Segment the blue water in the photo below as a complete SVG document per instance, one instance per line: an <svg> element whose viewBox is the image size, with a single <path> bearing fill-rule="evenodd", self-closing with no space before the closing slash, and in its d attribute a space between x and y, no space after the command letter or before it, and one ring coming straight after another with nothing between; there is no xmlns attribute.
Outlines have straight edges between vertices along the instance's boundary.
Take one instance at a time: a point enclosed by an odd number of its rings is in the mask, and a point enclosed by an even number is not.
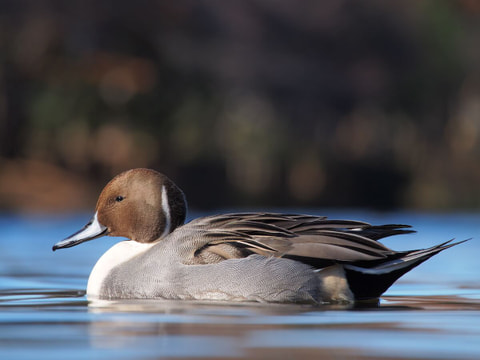
<svg viewBox="0 0 480 360"><path fill-rule="evenodd" d="M99 256L119 239L103 238L53 253L52 245L83 226L89 219L89 215L36 216L2 215L0 219L0 359L110 359L219 358L288 359L292 358L325 359L480 359L480 214L443 214L381 213L346 211L308 211L332 217L364 220L374 223L404 223L413 225L418 234L393 237L383 241L388 246L398 250L427 247L452 238L473 240L441 253L412 271L390 288L378 306L371 305L360 307L206 303L174 301L157 301L88 302L84 293L89 273Z"/></svg>

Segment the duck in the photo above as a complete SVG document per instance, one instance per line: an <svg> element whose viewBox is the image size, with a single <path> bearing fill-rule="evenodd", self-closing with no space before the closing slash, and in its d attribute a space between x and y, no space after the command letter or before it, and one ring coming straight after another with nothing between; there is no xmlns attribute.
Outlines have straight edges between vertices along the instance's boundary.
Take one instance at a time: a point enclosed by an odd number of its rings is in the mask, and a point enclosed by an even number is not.
<svg viewBox="0 0 480 360"><path fill-rule="evenodd" d="M401 276L438 253L463 242L447 241L429 248L396 252L378 241L393 235L414 233L410 226L397 224L373 225L363 221L331 219L325 216L264 212L245 212L221 214L197 218L185 224L187 205L184 193L173 181L163 174L151 169L139 168L122 172L111 180L100 193L93 217L82 229L54 245L53 250L68 248L104 236L123 237L127 239L115 244L100 257L89 276L86 293L88 299L154 299L307 304L344 303L378 299Z"/></svg>

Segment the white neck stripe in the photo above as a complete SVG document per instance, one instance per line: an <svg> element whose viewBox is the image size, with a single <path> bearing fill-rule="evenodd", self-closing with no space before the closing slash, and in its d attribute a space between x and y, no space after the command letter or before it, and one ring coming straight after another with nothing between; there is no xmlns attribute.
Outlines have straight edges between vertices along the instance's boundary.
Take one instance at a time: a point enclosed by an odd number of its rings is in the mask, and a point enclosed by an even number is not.
<svg viewBox="0 0 480 360"><path fill-rule="evenodd" d="M165 227L163 232L161 236L162 238L169 234L170 233L171 223L171 218L170 209L168 201L168 196L165 185L163 185L162 188L162 209L164 214L165 220Z"/></svg>

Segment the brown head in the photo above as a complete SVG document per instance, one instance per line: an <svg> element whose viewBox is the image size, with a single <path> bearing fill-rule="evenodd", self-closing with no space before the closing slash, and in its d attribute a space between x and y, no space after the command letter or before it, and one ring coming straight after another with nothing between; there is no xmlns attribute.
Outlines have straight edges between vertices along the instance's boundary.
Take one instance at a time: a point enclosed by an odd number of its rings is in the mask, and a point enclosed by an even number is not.
<svg viewBox="0 0 480 360"><path fill-rule="evenodd" d="M148 243L162 238L184 223L186 214L186 202L183 192L166 176L153 170L140 168L126 171L118 175L108 183L102 191L97 202L95 215L84 229L55 245L53 249L68 247L105 235L125 237L141 243Z"/></svg>

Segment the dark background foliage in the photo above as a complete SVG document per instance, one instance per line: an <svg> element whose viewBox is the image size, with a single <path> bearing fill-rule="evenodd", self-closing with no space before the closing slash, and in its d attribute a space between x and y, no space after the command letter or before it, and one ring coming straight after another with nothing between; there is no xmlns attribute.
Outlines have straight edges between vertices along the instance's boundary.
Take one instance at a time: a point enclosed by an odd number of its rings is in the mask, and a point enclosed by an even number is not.
<svg viewBox="0 0 480 360"><path fill-rule="evenodd" d="M184 189L191 205L196 208L285 206L294 207L364 207L382 209L476 209L480 204L480 68L480 3L473 1L302 1L284 0L206 1L97 1L89 0L27 1L0 1L0 207L4 209L53 211L78 210L93 206L99 190L114 174L131 167L151 167L167 174Z"/></svg>

